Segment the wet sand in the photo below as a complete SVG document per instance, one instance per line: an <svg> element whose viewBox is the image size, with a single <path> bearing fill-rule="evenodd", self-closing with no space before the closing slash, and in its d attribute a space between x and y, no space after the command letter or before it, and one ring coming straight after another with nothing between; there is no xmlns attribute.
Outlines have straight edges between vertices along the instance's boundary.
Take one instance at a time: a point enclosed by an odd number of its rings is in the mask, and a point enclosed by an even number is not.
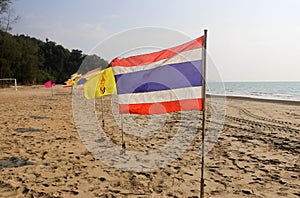
<svg viewBox="0 0 300 198"><path fill-rule="evenodd" d="M99 134L97 129L101 128L101 103L100 99L72 103L72 96L69 89L64 89L58 85L55 89L55 95L51 96L51 90L38 85L29 87L20 87L17 92L13 89L0 89L0 172L0 197L187 197L199 197L200 182L201 114L197 112L189 112L185 114L173 113L161 117L141 116L124 116L124 140L126 144L126 152L122 154L122 140L119 116L113 116L112 107L116 102L109 97L104 98L105 125L102 129L106 136L118 148L96 153L105 141ZM300 105L296 102L283 102L232 97L228 97L226 101L226 114L223 121L221 117L217 119L212 115L218 111L218 105L222 102L222 98L216 98L213 104L209 99L207 134L207 153L205 157L205 197L300 197L300 164L299 160L300 144ZM170 162L165 164L159 154L166 155L166 153L157 153L156 160L141 161L136 160L131 165L128 157L131 151L142 153L150 153L161 148L170 141L176 138L176 134L181 130L194 132L181 137L192 135L191 139L177 139L178 145L185 146L184 152ZM222 127L220 134L212 129ZM74 108L78 105L82 110L72 110L72 104ZM179 152L179 148L174 144L174 150ZM107 161L111 155L115 157ZM121 166L118 162L124 162ZM88 138L84 135L89 133Z"/></svg>

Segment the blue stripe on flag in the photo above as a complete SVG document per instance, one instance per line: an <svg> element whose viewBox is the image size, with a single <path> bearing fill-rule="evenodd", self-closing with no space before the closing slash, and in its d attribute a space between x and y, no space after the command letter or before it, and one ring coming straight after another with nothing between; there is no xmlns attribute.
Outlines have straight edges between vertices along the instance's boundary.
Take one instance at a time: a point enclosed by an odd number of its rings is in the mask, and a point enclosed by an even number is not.
<svg viewBox="0 0 300 198"><path fill-rule="evenodd" d="M85 83L87 81L86 78L84 78L80 79L77 83L77 85L81 85Z"/></svg>
<svg viewBox="0 0 300 198"><path fill-rule="evenodd" d="M181 63L171 64L148 70L141 71L124 74L116 75L115 77L117 84L118 95L119 94L134 93L138 93L155 91L166 90L195 86L202 86L201 65L203 61L199 60L197 61L187 62Z"/></svg>

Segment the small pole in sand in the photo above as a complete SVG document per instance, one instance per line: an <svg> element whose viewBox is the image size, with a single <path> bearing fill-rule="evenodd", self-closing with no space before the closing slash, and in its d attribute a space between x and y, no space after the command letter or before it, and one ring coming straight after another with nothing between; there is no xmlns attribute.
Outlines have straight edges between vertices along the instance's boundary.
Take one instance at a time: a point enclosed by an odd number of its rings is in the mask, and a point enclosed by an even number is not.
<svg viewBox="0 0 300 198"><path fill-rule="evenodd" d="M102 125L103 129L105 124L104 123L104 112L103 99L103 95L101 98L101 102L102 116Z"/></svg>
<svg viewBox="0 0 300 198"><path fill-rule="evenodd" d="M201 172L200 191L200 198L204 198L204 166L205 144L205 131L206 115L206 111L205 106L206 106L205 102L206 98L206 59L207 35L207 31L205 28L204 33L203 47L202 54L202 89L203 105L203 109L202 113L203 117L202 122L202 136L201 161L202 165L201 166Z"/></svg>
<svg viewBox="0 0 300 198"><path fill-rule="evenodd" d="M51 87L52 97L54 95L53 90L53 85L51 83Z"/></svg>
<svg viewBox="0 0 300 198"><path fill-rule="evenodd" d="M123 121L123 116L121 113L121 125L122 137L121 135L122 143L122 149L121 154L124 154L125 152L126 146L125 145L124 136Z"/></svg>

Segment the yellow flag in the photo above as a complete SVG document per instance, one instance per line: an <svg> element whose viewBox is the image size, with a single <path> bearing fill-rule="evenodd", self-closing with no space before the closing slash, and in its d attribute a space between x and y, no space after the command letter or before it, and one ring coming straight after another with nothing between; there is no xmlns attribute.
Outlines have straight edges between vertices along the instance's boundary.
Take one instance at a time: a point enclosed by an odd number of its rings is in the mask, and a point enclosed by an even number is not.
<svg viewBox="0 0 300 198"><path fill-rule="evenodd" d="M72 84L76 89L77 86L77 82L81 79L82 75L80 74L74 73L76 74L74 74L71 76Z"/></svg>
<svg viewBox="0 0 300 198"><path fill-rule="evenodd" d="M116 85L114 75L111 67L110 67L101 71L101 72L87 78L87 80L84 84L84 96L88 99L92 98L96 98L107 95L110 95L116 92Z"/></svg>
<svg viewBox="0 0 300 198"><path fill-rule="evenodd" d="M72 85L72 79L68 79L65 83L67 84L65 85Z"/></svg>

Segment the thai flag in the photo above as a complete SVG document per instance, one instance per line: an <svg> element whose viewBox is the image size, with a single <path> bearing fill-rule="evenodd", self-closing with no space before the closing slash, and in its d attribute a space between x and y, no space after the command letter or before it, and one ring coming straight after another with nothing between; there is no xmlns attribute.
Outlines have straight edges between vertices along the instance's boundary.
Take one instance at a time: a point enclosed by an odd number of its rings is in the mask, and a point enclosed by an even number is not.
<svg viewBox="0 0 300 198"><path fill-rule="evenodd" d="M202 93L202 67L202 49L204 37L200 37L196 39L181 45L153 53L134 56L120 59L116 58L111 62L116 81L119 104L119 109L121 114L161 114L170 112L196 110L203 110Z"/></svg>

